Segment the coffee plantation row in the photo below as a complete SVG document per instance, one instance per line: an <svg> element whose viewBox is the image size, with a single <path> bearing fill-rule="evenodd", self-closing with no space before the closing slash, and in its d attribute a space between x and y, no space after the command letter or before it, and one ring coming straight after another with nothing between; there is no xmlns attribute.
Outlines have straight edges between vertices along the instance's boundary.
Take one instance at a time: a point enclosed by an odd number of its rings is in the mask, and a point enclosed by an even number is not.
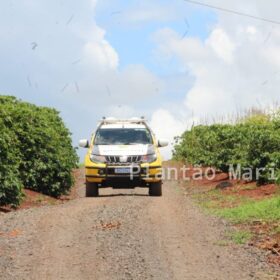
<svg viewBox="0 0 280 280"><path fill-rule="evenodd" d="M192 165L212 167L223 172L229 172L233 168L242 167L241 172L245 172L252 171L252 179L259 184L272 183L279 183L280 167L280 114L275 112L271 114L260 113L256 114L251 114L232 124L224 124L202 125L193 126L190 130L184 132L182 136L178 138L173 153L174 158L178 160L182 160ZM257 173L259 169L261 172Z"/></svg>
<svg viewBox="0 0 280 280"><path fill-rule="evenodd" d="M59 112L52 108L40 107L18 100L14 97L10 96L0 96L0 202L0 206L7 205L18 206L23 198L23 188L26 188L56 197L58 197L68 192L73 184L72 170L77 166L78 158L75 150L72 146L71 135L59 115Z"/></svg>

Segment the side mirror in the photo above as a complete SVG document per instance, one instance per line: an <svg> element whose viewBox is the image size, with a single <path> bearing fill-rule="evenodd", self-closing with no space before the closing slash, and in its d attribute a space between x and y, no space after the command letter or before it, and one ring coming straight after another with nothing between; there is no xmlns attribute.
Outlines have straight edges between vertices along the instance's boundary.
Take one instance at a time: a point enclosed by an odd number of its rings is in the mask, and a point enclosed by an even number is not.
<svg viewBox="0 0 280 280"><path fill-rule="evenodd" d="M164 139L160 139L159 141L158 139L158 147L164 147L168 146L169 142L168 141Z"/></svg>
<svg viewBox="0 0 280 280"><path fill-rule="evenodd" d="M89 146L89 141L86 139L81 139L79 142L79 146L83 148L88 148Z"/></svg>

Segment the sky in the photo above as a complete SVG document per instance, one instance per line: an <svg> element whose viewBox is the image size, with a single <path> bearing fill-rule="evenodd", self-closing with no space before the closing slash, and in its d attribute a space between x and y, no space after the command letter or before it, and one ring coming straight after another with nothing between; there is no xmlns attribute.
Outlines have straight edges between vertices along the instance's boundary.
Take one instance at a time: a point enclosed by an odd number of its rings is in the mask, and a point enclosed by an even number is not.
<svg viewBox="0 0 280 280"><path fill-rule="evenodd" d="M67 0L8 0L0 2L0 93L15 96L23 100L40 105L54 107L59 110L67 126L73 134L73 143L76 147L80 138L89 138L99 120L104 116L123 118L145 115L158 138L165 138L172 142L174 137L179 135L195 123L214 120L239 113L251 107L269 108L280 102L280 25L270 23L192 4L183 0L131 0L85 0L81 1ZM249 0L245 1L213 0L200 0L205 3L272 20L279 21L280 2L275 0ZM166 159L171 157L172 145L162 151ZM79 153L82 158L85 152L80 149Z"/></svg>

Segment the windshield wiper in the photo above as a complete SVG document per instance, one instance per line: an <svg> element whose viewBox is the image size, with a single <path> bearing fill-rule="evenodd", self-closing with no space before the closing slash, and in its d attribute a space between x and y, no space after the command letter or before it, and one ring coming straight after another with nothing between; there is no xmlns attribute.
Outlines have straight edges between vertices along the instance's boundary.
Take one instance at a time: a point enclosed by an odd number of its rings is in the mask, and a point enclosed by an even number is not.
<svg viewBox="0 0 280 280"><path fill-rule="evenodd" d="M123 145L137 145L146 144L144 143L140 143L132 142L128 142Z"/></svg>

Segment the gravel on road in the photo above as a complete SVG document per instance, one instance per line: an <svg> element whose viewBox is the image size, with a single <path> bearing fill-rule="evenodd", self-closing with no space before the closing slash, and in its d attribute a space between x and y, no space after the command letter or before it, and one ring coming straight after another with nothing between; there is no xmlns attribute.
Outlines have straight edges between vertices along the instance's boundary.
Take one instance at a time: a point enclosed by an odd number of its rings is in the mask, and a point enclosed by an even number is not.
<svg viewBox="0 0 280 280"><path fill-rule="evenodd" d="M104 280L125 279L190 279L213 280L274 279L262 256L258 250L247 246L230 245L222 246L225 235L230 226L221 220L212 217L202 212L175 182L164 182L162 197L148 197L146 189L122 190L102 189L100 198L89 198L81 197L64 204L29 209L0 215L0 280L25 279L100 279Z"/></svg>

